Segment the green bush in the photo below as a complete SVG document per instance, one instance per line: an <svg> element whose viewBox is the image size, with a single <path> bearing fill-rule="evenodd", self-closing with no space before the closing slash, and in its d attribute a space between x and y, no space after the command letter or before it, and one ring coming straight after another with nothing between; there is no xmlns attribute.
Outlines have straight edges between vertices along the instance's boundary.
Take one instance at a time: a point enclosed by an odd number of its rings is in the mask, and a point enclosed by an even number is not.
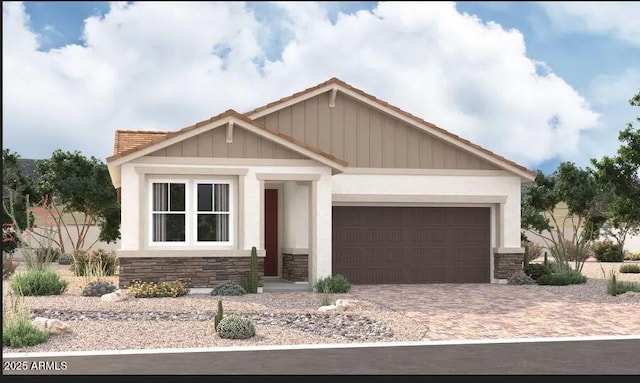
<svg viewBox="0 0 640 383"><path fill-rule="evenodd" d="M343 275L339 274L333 275L318 279L315 286L318 293L346 293L350 291L351 285Z"/></svg>
<svg viewBox="0 0 640 383"><path fill-rule="evenodd" d="M210 294L214 296L240 296L246 294L245 289L241 286L234 283L224 283L224 284L217 286L213 288Z"/></svg>
<svg viewBox="0 0 640 383"><path fill-rule="evenodd" d="M12 348L19 348L36 345L48 341L48 334L38 329L27 319L18 319L8 320L3 322L2 331L3 346L6 346Z"/></svg>
<svg viewBox="0 0 640 383"><path fill-rule="evenodd" d="M640 273L640 265L634 264L629 264L627 265L622 265L619 270L622 273Z"/></svg>
<svg viewBox="0 0 640 383"><path fill-rule="evenodd" d="M60 250L57 248L47 247L39 248L35 249L35 255L38 263L48 263L57 261L61 254Z"/></svg>
<svg viewBox="0 0 640 383"><path fill-rule="evenodd" d="M524 268L524 273L535 281L537 281L539 277L544 276L542 275L550 274L551 272L550 268L546 265L544 264L532 263L531 264L527 264Z"/></svg>
<svg viewBox="0 0 640 383"><path fill-rule="evenodd" d="M73 260L70 268L74 275L79 276L89 276L86 274L90 274L102 276L114 276L118 262L115 253L116 252L99 249L88 253L80 251L76 251L72 255Z"/></svg>
<svg viewBox="0 0 640 383"><path fill-rule="evenodd" d="M221 320L216 329L219 336L226 339L247 339L255 336L255 326L251 320L242 318L236 315L228 315Z"/></svg>
<svg viewBox="0 0 640 383"><path fill-rule="evenodd" d="M601 262L624 262L624 254L619 244L616 244L609 240L605 240L600 242L596 242L593 246L593 252L596 259Z"/></svg>
<svg viewBox="0 0 640 383"><path fill-rule="evenodd" d="M9 254L4 254L3 252L3 261L2 266L3 276L3 280L7 279L11 277L15 271L18 265L18 263L13 260L13 256Z"/></svg>
<svg viewBox="0 0 640 383"><path fill-rule="evenodd" d="M527 275L523 272L515 273L515 274L509 278L507 283L510 285L533 285L536 283L534 279Z"/></svg>
<svg viewBox="0 0 640 383"><path fill-rule="evenodd" d="M31 269L23 273L17 274L14 277L11 283L11 288L16 294L26 296L45 296L62 294L68 288L68 282L60 278L59 274L50 269L36 270L38 269Z"/></svg>
<svg viewBox="0 0 640 383"><path fill-rule="evenodd" d="M544 275L538 278L537 283L540 285L548 285L561 286L573 284L583 284L587 282L587 277L582 274L578 271L570 269L563 270Z"/></svg>
<svg viewBox="0 0 640 383"><path fill-rule="evenodd" d="M185 296L189 291L189 282L184 280L178 280L174 281L157 283L153 282L144 282L137 280L135 280L130 283L129 290L136 298L150 298L173 297Z"/></svg>
<svg viewBox="0 0 640 383"><path fill-rule="evenodd" d="M109 281L103 280L97 280L99 281L94 281L87 284L83 290L81 294L82 296L97 297L114 292L118 288L114 284Z"/></svg>
<svg viewBox="0 0 640 383"><path fill-rule="evenodd" d="M635 292L640 292L640 287L637 283L622 281L618 281L615 272L611 270L607 286L607 292L609 295L616 296L630 291Z"/></svg>
<svg viewBox="0 0 640 383"><path fill-rule="evenodd" d="M627 260L640 260L640 252L625 251L624 254L624 259Z"/></svg>
<svg viewBox="0 0 640 383"><path fill-rule="evenodd" d="M72 255L70 254L63 254L59 256L57 262L61 265L71 265L73 261Z"/></svg>

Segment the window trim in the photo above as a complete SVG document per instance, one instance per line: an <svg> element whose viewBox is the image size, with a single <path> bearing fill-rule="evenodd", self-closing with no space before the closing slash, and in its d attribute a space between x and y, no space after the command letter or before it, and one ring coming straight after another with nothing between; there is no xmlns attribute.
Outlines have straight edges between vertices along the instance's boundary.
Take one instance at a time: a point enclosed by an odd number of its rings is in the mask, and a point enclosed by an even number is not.
<svg viewBox="0 0 640 383"><path fill-rule="evenodd" d="M147 246L150 248L158 247L163 248L197 248L202 250L207 248L215 250L220 248L229 249L236 246L236 234L239 229L235 226L238 224L238 196L237 177L220 176L206 177L207 176L187 177L173 177L169 178L165 177L151 177L147 179L147 203L146 226ZM175 241L159 242L153 241L153 183L180 183L185 184L185 241ZM229 241L222 242L206 241L197 241L197 183L214 184L229 184Z"/></svg>

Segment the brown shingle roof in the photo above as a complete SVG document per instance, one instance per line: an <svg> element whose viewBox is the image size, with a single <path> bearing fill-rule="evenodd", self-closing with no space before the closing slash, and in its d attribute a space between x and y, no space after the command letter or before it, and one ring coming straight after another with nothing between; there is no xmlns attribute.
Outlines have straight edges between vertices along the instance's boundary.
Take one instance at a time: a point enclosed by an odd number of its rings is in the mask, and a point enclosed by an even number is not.
<svg viewBox="0 0 640 383"><path fill-rule="evenodd" d="M125 131L121 130L116 131L116 135L115 154L106 160L111 161L142 149L153 145L207 124L217 121L226 117L234 117L240 120L295 144L306 149L344 166L349 165L346 161L339 159L332 155L287 135L261 125L241 114L233 110L227 110L225 112L206 120L201 121L193 125L184 128L178 131L170 132Z"/></svg>
<svg viewBox="0 0 640 383"><path fill-rule="evenodd" d="M352 91L374 102L378 103L399 113L418 123L426 125L433 129L458 141L479 150L488 155L517 168L535 177L537 173L529 169L478 145L435 125L423 119L403 110L361 90L354 87L335 77L317 85L270 103L264 106L259 107L244 114L248 116L288 101L331 84L339 85Z"/></svg>

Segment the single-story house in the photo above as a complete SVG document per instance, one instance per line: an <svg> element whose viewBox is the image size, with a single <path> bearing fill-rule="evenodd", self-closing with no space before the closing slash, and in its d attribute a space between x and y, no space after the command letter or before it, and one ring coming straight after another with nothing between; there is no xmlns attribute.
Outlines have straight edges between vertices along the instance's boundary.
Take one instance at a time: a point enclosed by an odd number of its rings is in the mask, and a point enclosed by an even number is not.
<svg viewBox="0 0 640 383"><path fill-rule="evenodd" d="M116 131L114 155L106 159L111 177L121 199L120 285L126 288L132 279L159 281L191 277L192 287L210 287L228 281L239 282L248 269L251 247L257 247L261 275L313 283L320 277L341 273L355 284L453 283L501 283L521 266L523 250L520 245L520 184L535 180L532 171L334 78L328 81L243 114L231 110L174 132Z"/></svg>

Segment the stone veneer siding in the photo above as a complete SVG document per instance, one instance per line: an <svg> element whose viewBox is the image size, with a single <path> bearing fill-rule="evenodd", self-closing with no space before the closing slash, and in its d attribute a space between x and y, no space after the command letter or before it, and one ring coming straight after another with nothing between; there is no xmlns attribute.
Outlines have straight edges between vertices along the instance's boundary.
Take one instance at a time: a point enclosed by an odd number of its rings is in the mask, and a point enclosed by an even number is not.
<svg viewBox="0 0 640 383"><path fill-rule="evenodd" d="M494 253L494 277L497 279L508 279L515 273L522 271L524 253L517 253L513 254L507 253Z"/></svg>
<svg viewBox="0 0 640 383"><path fill-rule="evenodd" d="M282 274L283 278L288 280L295 281L308 281L308 255L304 254L283 254L282 257L283 264L282 267Z"/></svg>
<svg viewBox="0 0 640 383"><path fill-rule="evenodd" d="M241 284L242 277L249 271L250 257L125 257L119 258L119 288L127 288L132 280L141 280L147 282L173 281L178 279L191 278L191 287L198 288L213 287L220 284L230 282ZM259 286L263 286L264 264L264 258L258 257L258 264Z"/></svg>

